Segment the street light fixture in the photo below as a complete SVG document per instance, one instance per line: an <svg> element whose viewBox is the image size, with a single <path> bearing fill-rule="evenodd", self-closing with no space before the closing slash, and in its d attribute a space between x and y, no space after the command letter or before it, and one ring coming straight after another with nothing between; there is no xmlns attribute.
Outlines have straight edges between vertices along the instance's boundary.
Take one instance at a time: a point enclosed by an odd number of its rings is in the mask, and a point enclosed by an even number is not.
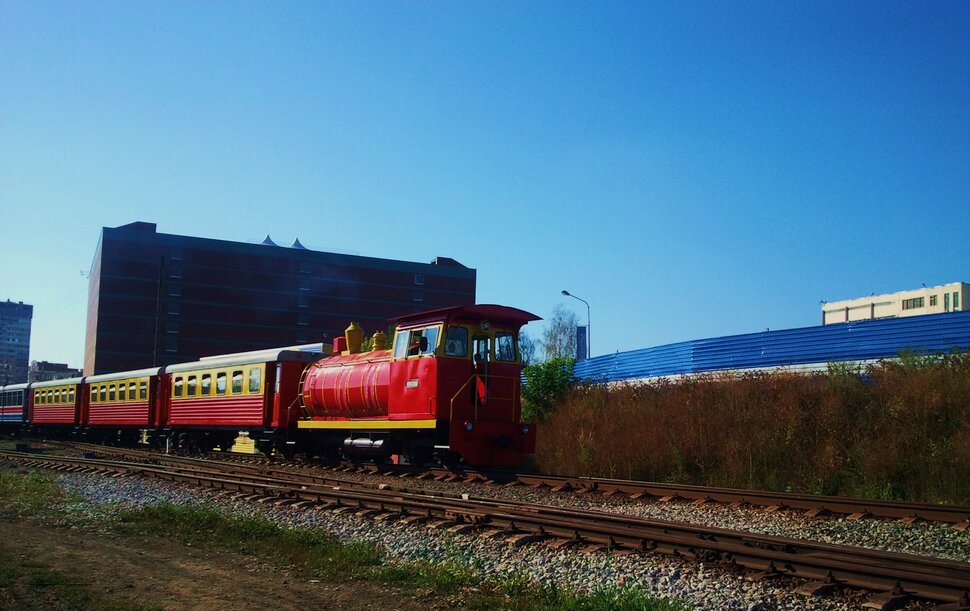
<svg viewBox="0 0 970 611"><path fill-rule="evenodd" d="M574 298L584 303L587 308L587 355L587 359L589 359L591 355L591 339L590 316L590 307L588 302L581 298L568 292L567 290L561 290L562 295Z"/></svg>

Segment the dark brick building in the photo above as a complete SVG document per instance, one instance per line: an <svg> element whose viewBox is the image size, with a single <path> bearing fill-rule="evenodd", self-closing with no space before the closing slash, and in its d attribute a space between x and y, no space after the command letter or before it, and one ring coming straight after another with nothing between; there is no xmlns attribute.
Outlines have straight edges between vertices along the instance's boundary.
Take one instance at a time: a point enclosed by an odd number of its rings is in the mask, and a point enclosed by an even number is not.
<svg viewBox="0 0 970 611"><path fill-rule="evenodd" d="M32 314L33 306L19 302L14 303L9 300L0 303L0 386L26 382L27 378Z"/></svg>
<svg viewBox="0 0 970 611"><path fill-rule="evenodd" d="M203 356L330 340L343 332L351 321L358 321L367 333L386 329L389 318L418 311L475 302L476 271L442 256L427 264L306 250L297 240L292 247L277 246L267 239L260 245L157 233L155 224L138 222L115 228L104 228L91 269L84 369L86 375L142 368L198 359Z"/></svg>

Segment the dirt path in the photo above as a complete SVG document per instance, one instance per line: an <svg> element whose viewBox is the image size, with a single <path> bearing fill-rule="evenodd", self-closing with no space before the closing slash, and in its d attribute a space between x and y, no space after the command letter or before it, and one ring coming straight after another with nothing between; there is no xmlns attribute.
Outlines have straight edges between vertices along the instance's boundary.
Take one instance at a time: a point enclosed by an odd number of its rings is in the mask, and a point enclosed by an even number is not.
<svg viewBox="0 0 970 611"><path fill-rule="evenodd" d="M107 535L25 521L0 521L0 565L14 563L18 567L46 568L67 576L97 597L139 605L173 610L230 608L235 609L422 609L447 607L447 602L428 599L423 593L382 587L373 584L350 581L343 583L315 583L294 576L284 569L263 564L253 558L232 553L197 549L183 543L152 537ZM31 579L21 578L6 587L0 587L0 610L6 611L63 609L65 605L47 588L31 583Z"/></svg>

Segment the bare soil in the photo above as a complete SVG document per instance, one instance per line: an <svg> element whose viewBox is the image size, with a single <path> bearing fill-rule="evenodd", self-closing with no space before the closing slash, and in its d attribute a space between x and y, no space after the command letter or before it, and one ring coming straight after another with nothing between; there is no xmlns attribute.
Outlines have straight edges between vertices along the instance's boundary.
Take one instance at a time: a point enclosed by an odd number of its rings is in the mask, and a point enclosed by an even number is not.
<svg viewBox="0 0 970 611"><path fill-rule="evenodd" d="M0 520L0 557L5 563L11 559L21 567L42 567L64 575L98 599L119 602L121 607L155 608L176 610L191 609L315 609L407 609L450 608L449 602L420 591L406 591L361 581L331 582L314 582L298 576L286 569L262 563L258 559L228 552L194 548L182 542L153 537L110 534L24 520L10 521ZM58 598L52 588L36 584L22 577L6 587L0 587L0 611L66 609L64 601Z"/></svg>

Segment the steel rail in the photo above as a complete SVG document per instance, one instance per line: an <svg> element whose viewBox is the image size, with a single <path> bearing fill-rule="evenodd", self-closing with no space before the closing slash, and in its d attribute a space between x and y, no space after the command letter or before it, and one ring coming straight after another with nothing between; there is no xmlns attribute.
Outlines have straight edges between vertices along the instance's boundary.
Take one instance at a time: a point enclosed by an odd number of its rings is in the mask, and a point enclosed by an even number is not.
<svg viewBox="0 0 970 611"><path fill-rule="evenodd" d="M37 466L57 466L134 473L221 489L254 492L286 502L301 500L364 511L441 520L459 525L486 526L508 534L525 534L535 538L557 537L562 540L618 550L653 551L710 561L720 561L756 571L884 591L895 591L922 598L958 604L967 600L970 589L970 564L966 563L776 537L591 511L566 509L506 501L446 498L388 490L352 488L287 482L253 473L233 477L219 470L205 474L198 466L166 468L162 466L6 452L0 452L3 459L26 461Z"/></svg>

